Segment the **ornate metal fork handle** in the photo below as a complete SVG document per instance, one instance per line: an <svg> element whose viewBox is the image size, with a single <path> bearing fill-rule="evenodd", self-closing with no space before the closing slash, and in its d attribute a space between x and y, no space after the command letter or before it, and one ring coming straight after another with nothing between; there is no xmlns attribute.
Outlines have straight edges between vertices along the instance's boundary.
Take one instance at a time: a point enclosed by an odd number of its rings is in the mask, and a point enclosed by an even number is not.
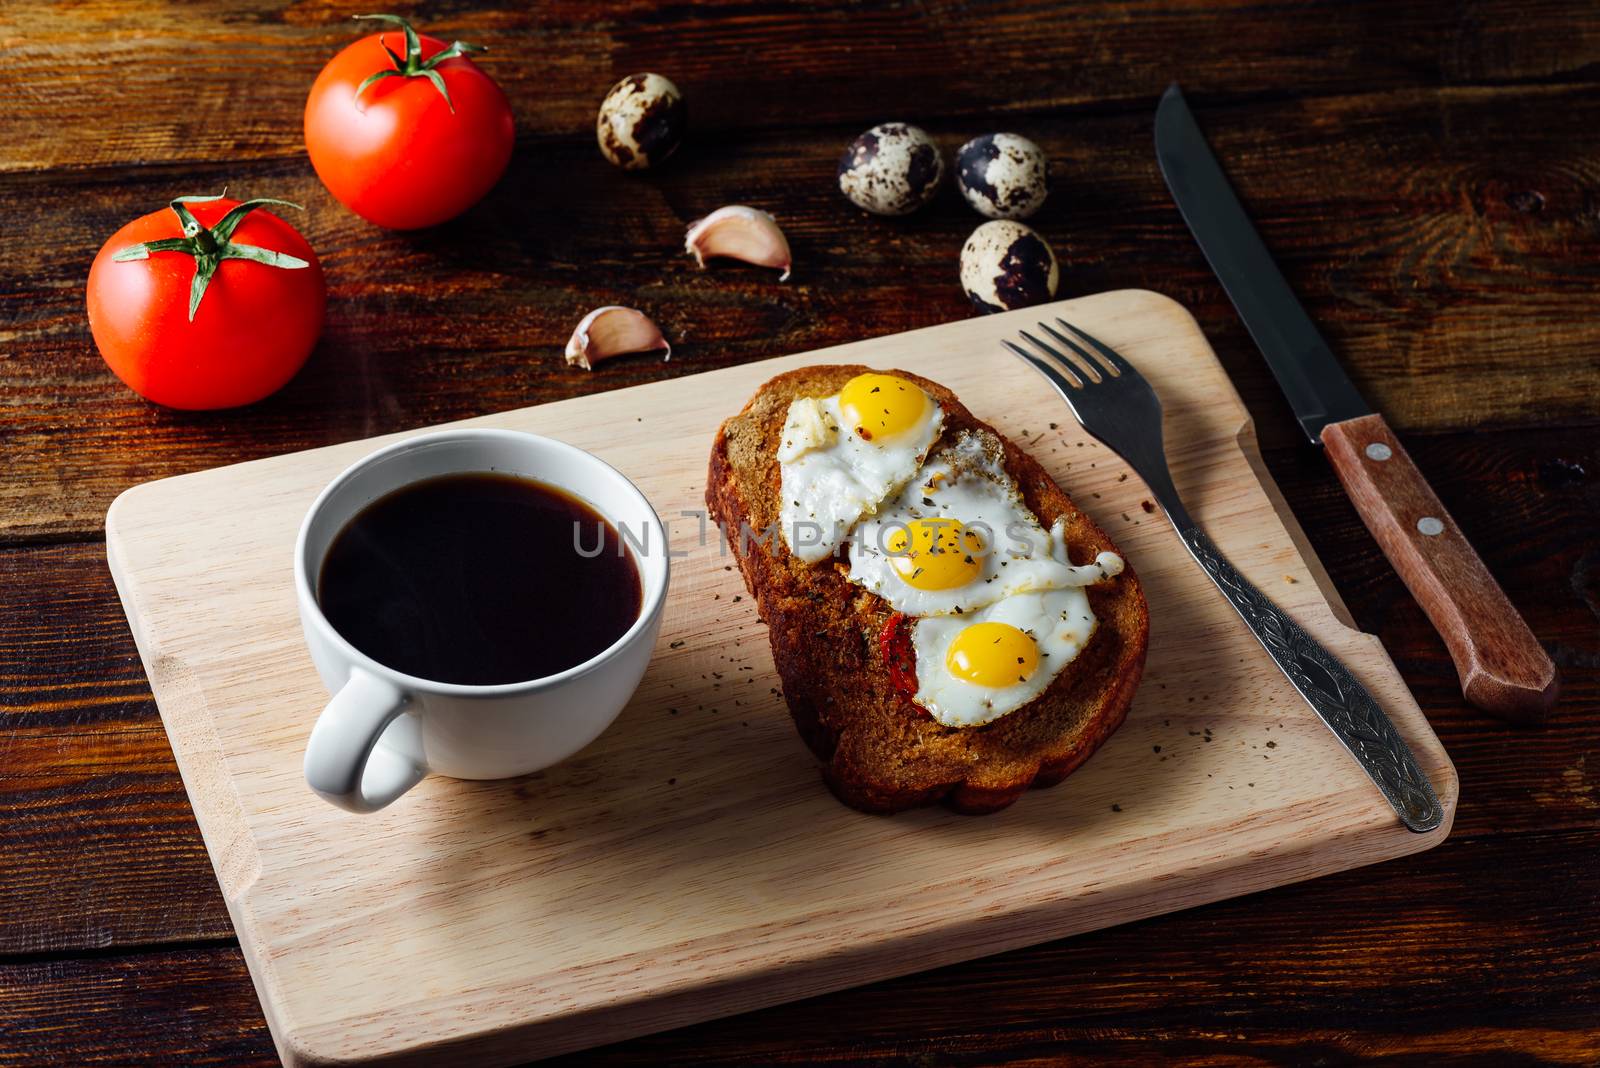
<svg viewBox="0 0 1600 1068"><path fill-rule="evenodd" d="M1084 428L1119 454L1146 483L1188 549L1300 694L1374 782L1408 830L1425 834L1443 824L1444 812L1427 777L1407 745L1372 696L1336 657L1239 573L1189 515L1171 479L1163 443L1161 404L1150 384L1117 351L1061 318L1055 319L1067 334L1041 321L1038 329L1062 347L1058 349L1023 329L1019 335L1042 356L1006 339L1001 343L1044 375Z"/></svg>
<svg viewBox="0 0 1600 1068"><path fill-rule="evenodd" d="M1366 772L1410 831L1425 833L1440 827L1444 813L1430 782L1407 745L1365 687L1335 657L1230 564L1207 535L1183 514L1180 504L1176 514L1169 511L1181 540L1303 698Z"/></svg>

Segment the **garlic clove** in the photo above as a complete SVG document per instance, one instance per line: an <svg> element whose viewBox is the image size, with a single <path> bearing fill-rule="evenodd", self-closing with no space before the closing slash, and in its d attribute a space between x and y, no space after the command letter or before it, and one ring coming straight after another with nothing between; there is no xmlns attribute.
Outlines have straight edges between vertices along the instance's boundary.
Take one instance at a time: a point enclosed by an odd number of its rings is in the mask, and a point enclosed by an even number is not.
<svg viewBox="0 0 1600 1068"><path fill-rule="evenodd" d="M564 350L567 363L591 371L594 364L611 357L648 351L665 350L665 359L670 361L671 347L657 325L639 310L620 306L603 306L588 313L576 327Z"/></svg>
<svg viewBox="0 0 1600 1068"><path fill-rule="evenodd" d="M779 268L783 271L778 281L786 281L791 273L792 260L788 242L773 216L763 211L741 205L730 205L718 209L690 225L686 235L686 251L694 257L698 266L704 268L706 260L713 257L732 258L759 266Z"/></svg>

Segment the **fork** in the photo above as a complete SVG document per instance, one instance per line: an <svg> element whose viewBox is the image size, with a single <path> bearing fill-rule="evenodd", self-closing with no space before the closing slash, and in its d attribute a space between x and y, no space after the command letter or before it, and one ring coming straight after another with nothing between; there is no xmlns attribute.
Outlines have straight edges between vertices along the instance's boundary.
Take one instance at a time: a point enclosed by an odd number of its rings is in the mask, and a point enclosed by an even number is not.
<svg viewBox="0 0 1600 1068"><path fill-rule="evenodd" d="M1444 812L1425 773L1377 701L1340 661L1232 566L1188 513L1174 486L1164 451L1161 402L1150 385L1117 351L1061 318L1055 319L1066 334L1041 321L1037 327L1062 348L1058 349L1023 329L1019 334L1037 353L1006 339L1001 343L1048 379L1085 430L1121 456L1150 489L1190 554L1224 595L1294 687L1366 772L1409 830L1423 834L1441 826Z"/></svg>

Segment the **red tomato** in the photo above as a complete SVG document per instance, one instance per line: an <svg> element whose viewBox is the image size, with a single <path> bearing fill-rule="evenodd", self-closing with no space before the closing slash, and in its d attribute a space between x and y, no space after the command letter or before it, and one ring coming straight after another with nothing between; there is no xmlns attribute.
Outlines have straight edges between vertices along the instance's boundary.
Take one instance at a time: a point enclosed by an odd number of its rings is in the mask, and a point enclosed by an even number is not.
<svg viewBox="0 0 1600 1068"><path fill-rule="evenodd" d="M304 120L307 149L315 170L330 192L347 207L378 225L396 229L414 229L436 225L459 215L481 199L503 175L512 151L514 128L509 102L494 81L465 56L443 59L435 69L449 93L449 101L428 75L388 75L356 91L371 75L397 69L385 45L403 62L409 60L405 31L397 29L363 38L338 53L319 74L308 96ZM417 63L424 65L447 46L436 38L418 35Z"/></svg>
<svg viewBox="0 0 1600 1068"><path fill-rule="evenodd" d="M190 320L191 286L197 270L197 258L183 251L155 251L146 258L117 262L112 256L139 243L184 237L182 224L172 209L151 213L124 226L107 241L94 260L87 283L87 308L92 334L104 360L122 381L147 399L174 408L195 410L233 407L260 400L282 387L303 366L321 331L325 306L325 281L312 247L290 224L259 208L244 217L232 234L232 243L283 253L307 262L305 267L290 270L244 259L222 259ZM195 219L208 229L239 202L228 198L188 204Z"/></svg>

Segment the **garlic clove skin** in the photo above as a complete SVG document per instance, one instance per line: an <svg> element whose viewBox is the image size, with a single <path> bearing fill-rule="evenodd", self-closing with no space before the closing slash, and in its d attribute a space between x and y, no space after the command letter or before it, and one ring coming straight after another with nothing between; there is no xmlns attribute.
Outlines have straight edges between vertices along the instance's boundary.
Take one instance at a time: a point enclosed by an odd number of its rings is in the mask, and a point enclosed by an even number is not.
<svg viewBox="0 0 1600 1068"><path fill-rule="evenodd" d="M782 271L779 281L786 281L791 274L792 259L788 242L773 216L763 211L741 205L730 205L718 209L689 226L686 236L685 248L695 259L698 266L704 268L707 259L715 257L731 258L759 266L778 268Z"/></svg>
<svg viewBox="0 0 1600 1068"><path fill-rule="evenodd" d="M639 310L621 306L603 306L588 313L576 327L564 350L567 363L592 371L594 364L611 357L648 351L665 350L664 360L671 360L671 347L657 325Z"/></svg>

